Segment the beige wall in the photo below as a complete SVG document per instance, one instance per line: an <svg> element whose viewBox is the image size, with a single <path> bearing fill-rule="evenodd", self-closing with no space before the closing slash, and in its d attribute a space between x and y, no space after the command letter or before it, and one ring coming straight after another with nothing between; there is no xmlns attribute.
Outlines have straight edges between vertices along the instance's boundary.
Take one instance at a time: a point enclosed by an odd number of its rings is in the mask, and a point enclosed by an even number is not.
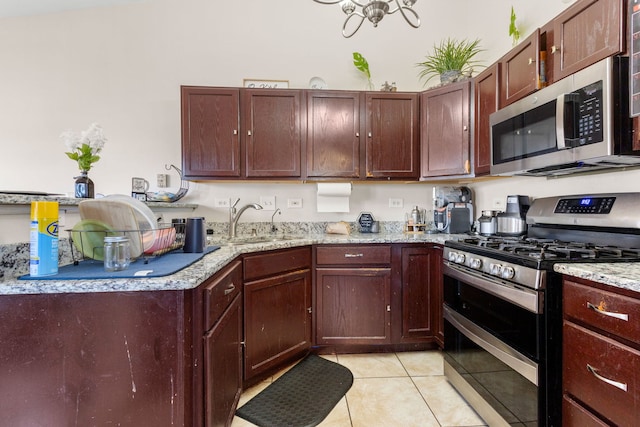
<svg viewBox="0 0 640 427"><path fill-rule="evenodd" d="M243 78L286 79L293 88L306 88L311 77L321 76L332 89L365 89L366 82L352 64L351 53L359 50L369 61L376 89L386 80L395 82L400 90L422 90L415 66L440 38L481 37L485 64L492 62L512 47L508 32L510 8L514 5L524 37L568 6L563 0L485 0L418 1L415 6L423 22L417 31L405 24L399 14L385 17L376 30L367 22L351 40L341 37L343 15L338 6L321 5L311 0L258 0L232 1L192 0L149 0L127 5L37 16L0 19L0 189L70 193L78 167L63 154L64 146L57 136L65 129L83 130L93 121L100 122L109 138L101 159L90 172L99 193L129 193L132 176L144 177L154 184L157 173L170 173L170 190L178 187L177 175L164 170L165 163L180 166L179 85L241 86ZM355 219L360 211L369 211L382 220L401 220L413 204L430 207L432 186L427 184L400 185L396 184L355 185L350 215L315 213L315 187L311 184L250 184L194 183L186 201L204 206L195 213L215 222L226 219L226 210L212 208L214 197L241 197L243 202L254 201L261 195L274 195L283 221ZM587 191L633 190L638 173L622 173L593 178L568 178L553 181L525 178L473 185L480 209L489 209L493 199L520 192L534 196ZM304 198L303 209L286 209L287 197ZM388 197L403 197L405 209L388 209ZM264 220L270 214L247 211L246 220Z"/></svg>

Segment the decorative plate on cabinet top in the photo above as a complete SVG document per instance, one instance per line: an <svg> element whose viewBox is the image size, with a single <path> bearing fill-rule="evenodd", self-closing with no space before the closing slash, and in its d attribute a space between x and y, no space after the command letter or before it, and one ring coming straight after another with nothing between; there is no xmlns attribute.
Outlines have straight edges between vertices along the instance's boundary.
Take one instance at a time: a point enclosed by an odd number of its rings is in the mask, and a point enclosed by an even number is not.
<svg viewBox="0 0 640 427"><path fill-rule="evenodd" d="M309 82L309 87L312 89L326 89L329 87L326 83L322 78L318 77L312 77Z"/></svg>

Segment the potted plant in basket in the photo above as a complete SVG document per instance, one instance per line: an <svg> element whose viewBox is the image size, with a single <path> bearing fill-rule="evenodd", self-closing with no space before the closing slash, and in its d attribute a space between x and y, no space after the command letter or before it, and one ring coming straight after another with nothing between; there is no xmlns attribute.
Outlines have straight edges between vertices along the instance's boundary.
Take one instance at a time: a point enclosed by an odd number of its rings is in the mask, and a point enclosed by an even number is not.
<svg viewBox="0 0 640 427"><path fill-rule="evenodd" d="M439 45L434 45L433 52L426 55L426 60L415 65L423 69L419 74L419 79L426 79L425 84L432 78L436 76L440 76L441 83L445 84L457 81L461 78L467 78L471 76L474 66L479 62L472 59L476 54L483 50L479 46L480 40L476 39L472 41L466 40L458 41L454 39L447 38L446 40L441 41Z"/></svg>

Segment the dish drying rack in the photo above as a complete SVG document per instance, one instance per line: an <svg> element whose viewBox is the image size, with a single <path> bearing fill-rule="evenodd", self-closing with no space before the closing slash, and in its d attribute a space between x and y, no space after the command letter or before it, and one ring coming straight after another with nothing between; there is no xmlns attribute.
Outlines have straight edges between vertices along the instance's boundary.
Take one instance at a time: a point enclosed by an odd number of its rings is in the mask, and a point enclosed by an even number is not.
<svg viewBox="0 0 640 427"><path fill-rule="evenodd" d="M156 229L152 230L144 230L140 229L134 230L67 230L69 234L72 260L74 265L77 265L81 260L92 259L100 260L104 259L104 237L110 236L115 237L121 236L126 237L133 243L132 246L136 245L141 251L140 256L131 256L132 261L142 258L146 264L153 258L161 256L175 250L183 248L185 243L185 230L186 224L182 223L174 223L170 224L160 223ZM145 239L151 238L151 236L154 240L148 251L144 250ZM79 239L74 239L74 235L79 236ZM89 242L97 242L94 244Z"/></svg>

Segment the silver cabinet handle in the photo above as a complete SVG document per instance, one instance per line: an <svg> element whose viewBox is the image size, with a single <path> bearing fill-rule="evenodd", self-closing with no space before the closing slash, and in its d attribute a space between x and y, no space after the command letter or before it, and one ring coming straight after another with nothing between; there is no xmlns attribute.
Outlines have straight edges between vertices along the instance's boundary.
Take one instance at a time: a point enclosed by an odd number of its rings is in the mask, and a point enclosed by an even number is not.
<svg viewBox="0 0 640 427"><path fill-rule="evenodd" d="M596 312L605 316L616 318L624 321L628 321L629 319L629 315L627 314L610 312L606 311L603 310L593 304L589 302L586 303L587 308L588 308Z"/></svg>
<svg viewBox="0 0 640 427"><path fill-rule="evenodd" d="M609 379L602 376L597 373L597 369L593 368L591 365L587 364L586 367L588 371L592 374L598 379L608 384L627 392L627 384L625 383L617 382Z"/></svg>
<svg viewBox="0 0 640 427"><path fill-rule="evenodd" d="M359 132L356 132L355 136L357 137L361 137L360 136Z"/></svg>
<svg viewBox="0 0 640 427"><path fill-rule="evenodd" d="M532 65L534 61L533 58L529 58L528 61L528 65Z"/></svg>
<svg viewBox="0 0 640 427"><path fill-rule="evenodd" d="M368 135L369 138L373 137L372 136L372 132L369 132Z"/></svg>
<svg viewBox="0 0 640 427"><path fill-rule="evenodd" d="M251 136L252 134L251 130L248 130L247 133L248 136Z"/></svg>
<svg viewBox="0 0 640 427"><path fill-rule="evenodd" d="M234 129L233 131L233 135L237 135L238 133L237 129Z"/></svg>
<svg viewBox="0 0 640 427"><path fill-rule="evenodd" d="M232 282L227 288L227 289L224 290L224 294L225 296L230 294L231 293L235 290L235 286Z"/></svg>
<svg viewBox="0 0 640 427"><path fill-rule="evenodd" d="M365 255L362 253L353 254L349 253L345 253L345 258L349 258L362 257Z"/></svg>
<svg viewBox="0 0 640 427"><path fill-rule="evenodd" d="M551 53L554 54L560 49L556 47L558 46L552 45L551 48Z"/></svg>
<svg viewBox="0 0 640 427"><path fill-rule="evenodd" d="M390 305L387 305L386 307L386 311L389 312L391 311L391 309Z"/></svg>

